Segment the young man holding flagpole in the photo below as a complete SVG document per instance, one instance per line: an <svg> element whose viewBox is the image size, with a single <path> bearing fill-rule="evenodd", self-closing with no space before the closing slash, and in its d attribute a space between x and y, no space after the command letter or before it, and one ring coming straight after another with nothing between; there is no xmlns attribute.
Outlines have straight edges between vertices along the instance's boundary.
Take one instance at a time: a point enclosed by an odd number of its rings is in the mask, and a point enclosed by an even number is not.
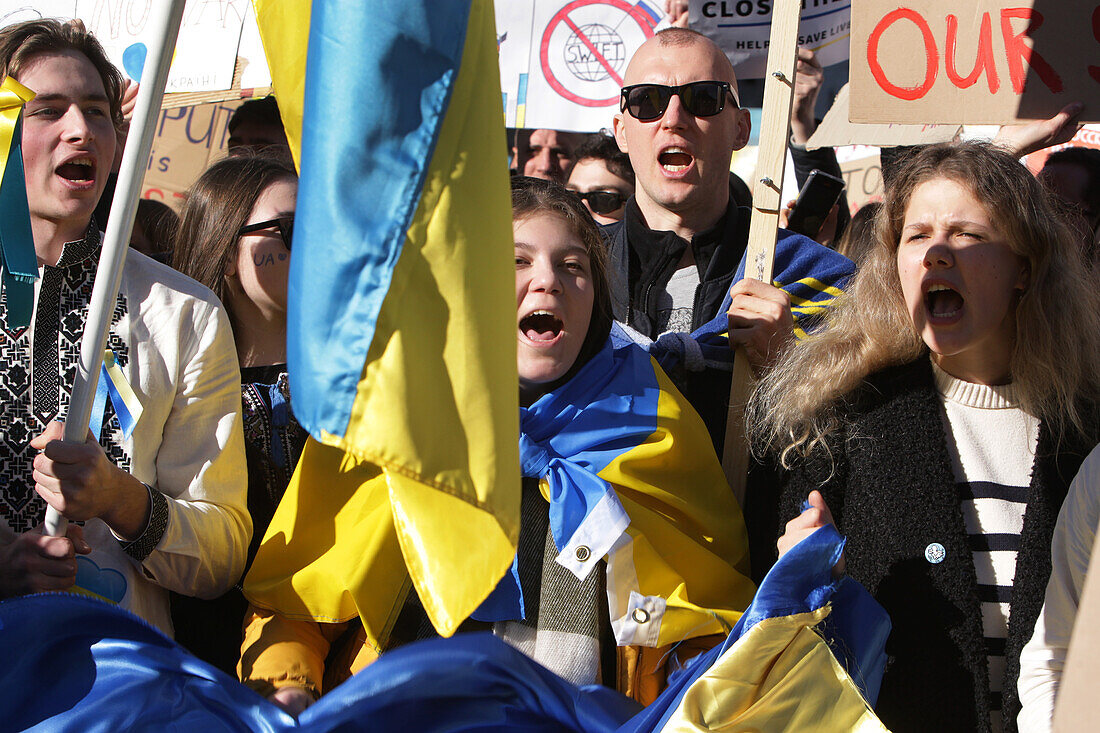
<svg viewBox="0 0 1100 733"><path fill-rule="evenodd" d="M245 469L240 415L239 370L227 317L213 293L193 281L135 252L127 258L113 312L100 388L89 428L96 439L80 444L61 442L67 409L103 237L93 215L114 157L123 79L81 23L44 20L19 24L0 30L0 68L36 95L25 107L20 140L33 247L39 270L33 291L14 289L6 276L0 306L0 590L0 598L72 587L117 603L171 633L166 589L189 595L216 596L238 580L252 526L245 505ZM76 525L63 537L46 537L37 527L48 503Z"/></svg>

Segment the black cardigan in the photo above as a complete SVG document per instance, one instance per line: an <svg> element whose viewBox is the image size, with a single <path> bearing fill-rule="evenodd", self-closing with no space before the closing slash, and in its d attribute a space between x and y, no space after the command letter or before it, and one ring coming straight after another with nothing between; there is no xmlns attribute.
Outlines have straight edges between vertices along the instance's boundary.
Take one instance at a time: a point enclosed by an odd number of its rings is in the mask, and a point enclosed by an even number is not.
<svg viewBox="0 0 1100 733"><path fill-rule="evenodd" d="M777 523L762 506L775 506L775 486L766 487L757 473L747 510L757 523L755 552L768 553L762 529L770 526L770 559L775 557L774 541L784 523L799 514L801 503L812 489L820 488L847 543L845 552L848 574L863 584L889 613L894 627L887 643L888 663L875 711L892 731L984 731L989 729L989 682L977 581L942 422L941 407L927 356L914 362L874 374L848 400L848 431L830 442L836 465L820 454L781 474ZM1016 687L1020 651L1032 634L1051 570L1050 546L1053 527L1070 482L1095 440L1063 441L1057 452L1049 431L1042 425L1017 560L1006 649L1006 671L1002 689L1003 730L1015 732L1019 701ZM925 549L935 541L943 546L947 557L938 565L925 560Z"/></svg>

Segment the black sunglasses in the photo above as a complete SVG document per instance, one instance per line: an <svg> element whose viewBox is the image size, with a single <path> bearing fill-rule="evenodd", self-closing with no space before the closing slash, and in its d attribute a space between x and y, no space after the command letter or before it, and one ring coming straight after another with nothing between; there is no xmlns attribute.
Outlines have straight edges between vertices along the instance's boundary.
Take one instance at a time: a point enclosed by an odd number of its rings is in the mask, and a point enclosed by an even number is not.
<svg viewBox="0 0 1100 733"><path fill-rule="evenodd" d="M291 251L291 245L294 220L294 216L292 215L248 225L241 227L238 232L239 236L264 230L276 226L287 250Z"/></svg>
<svg viewBox="0 0 1100 733"><path fill-rule="evenodd" d="M730 83L719 81L699 81L677 86L670 86L652 83L645 83L624 87L621 91L620 111L628 112L634 118L644 122L656 120L662 117L674 95L679 96L684 109L695 117L708 117L717 115L724 109L727 95L735 108L739 108L739 103L733 94Z"/></svg>
<svg viewBox="0 0 1100 733"><path fill-rule="evenodd" d="M617 191L603 191L597 190L584 193L577 191L570 191L583 201L587 202L589 207L594 214L607 215L616 211L622 207L629 197Z"/></svg>

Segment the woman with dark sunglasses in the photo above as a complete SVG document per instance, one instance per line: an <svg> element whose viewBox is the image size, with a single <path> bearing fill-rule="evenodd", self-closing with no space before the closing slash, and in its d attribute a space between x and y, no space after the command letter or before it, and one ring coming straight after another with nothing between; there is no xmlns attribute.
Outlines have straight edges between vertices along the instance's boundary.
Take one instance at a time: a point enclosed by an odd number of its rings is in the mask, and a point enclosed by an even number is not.
<svg viewBox="0 0 1100 733"><path fill-rule="evenodd" d="M183 211L174 250L174 268L208 286L223 301L231 321L241 367L244 429L248 470L248 505L255 529L247 560L249 566L300 456L307 435L290 412L286 364L286 323L287 281L298 178L287 162L268 157L247 156L226 158L209 168L191 188ZM242 624L247 604L238 587L211 601L179 596L171 598L177 640L199 657L234 675L242 636Z"/></svg>

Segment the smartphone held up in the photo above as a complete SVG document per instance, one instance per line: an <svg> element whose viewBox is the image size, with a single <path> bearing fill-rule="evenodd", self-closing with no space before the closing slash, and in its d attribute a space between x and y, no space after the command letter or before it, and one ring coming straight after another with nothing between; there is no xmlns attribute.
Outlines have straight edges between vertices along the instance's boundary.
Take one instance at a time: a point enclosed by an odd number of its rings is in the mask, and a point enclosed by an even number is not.
<svg viewBox="0 0 1100 733"><path fill-rule="evenodd" d="M814 168L809 175L794 205L790 211L786 228L812 238L816 238L832 209L837 203L845 187L844 180Z"/></svg>

